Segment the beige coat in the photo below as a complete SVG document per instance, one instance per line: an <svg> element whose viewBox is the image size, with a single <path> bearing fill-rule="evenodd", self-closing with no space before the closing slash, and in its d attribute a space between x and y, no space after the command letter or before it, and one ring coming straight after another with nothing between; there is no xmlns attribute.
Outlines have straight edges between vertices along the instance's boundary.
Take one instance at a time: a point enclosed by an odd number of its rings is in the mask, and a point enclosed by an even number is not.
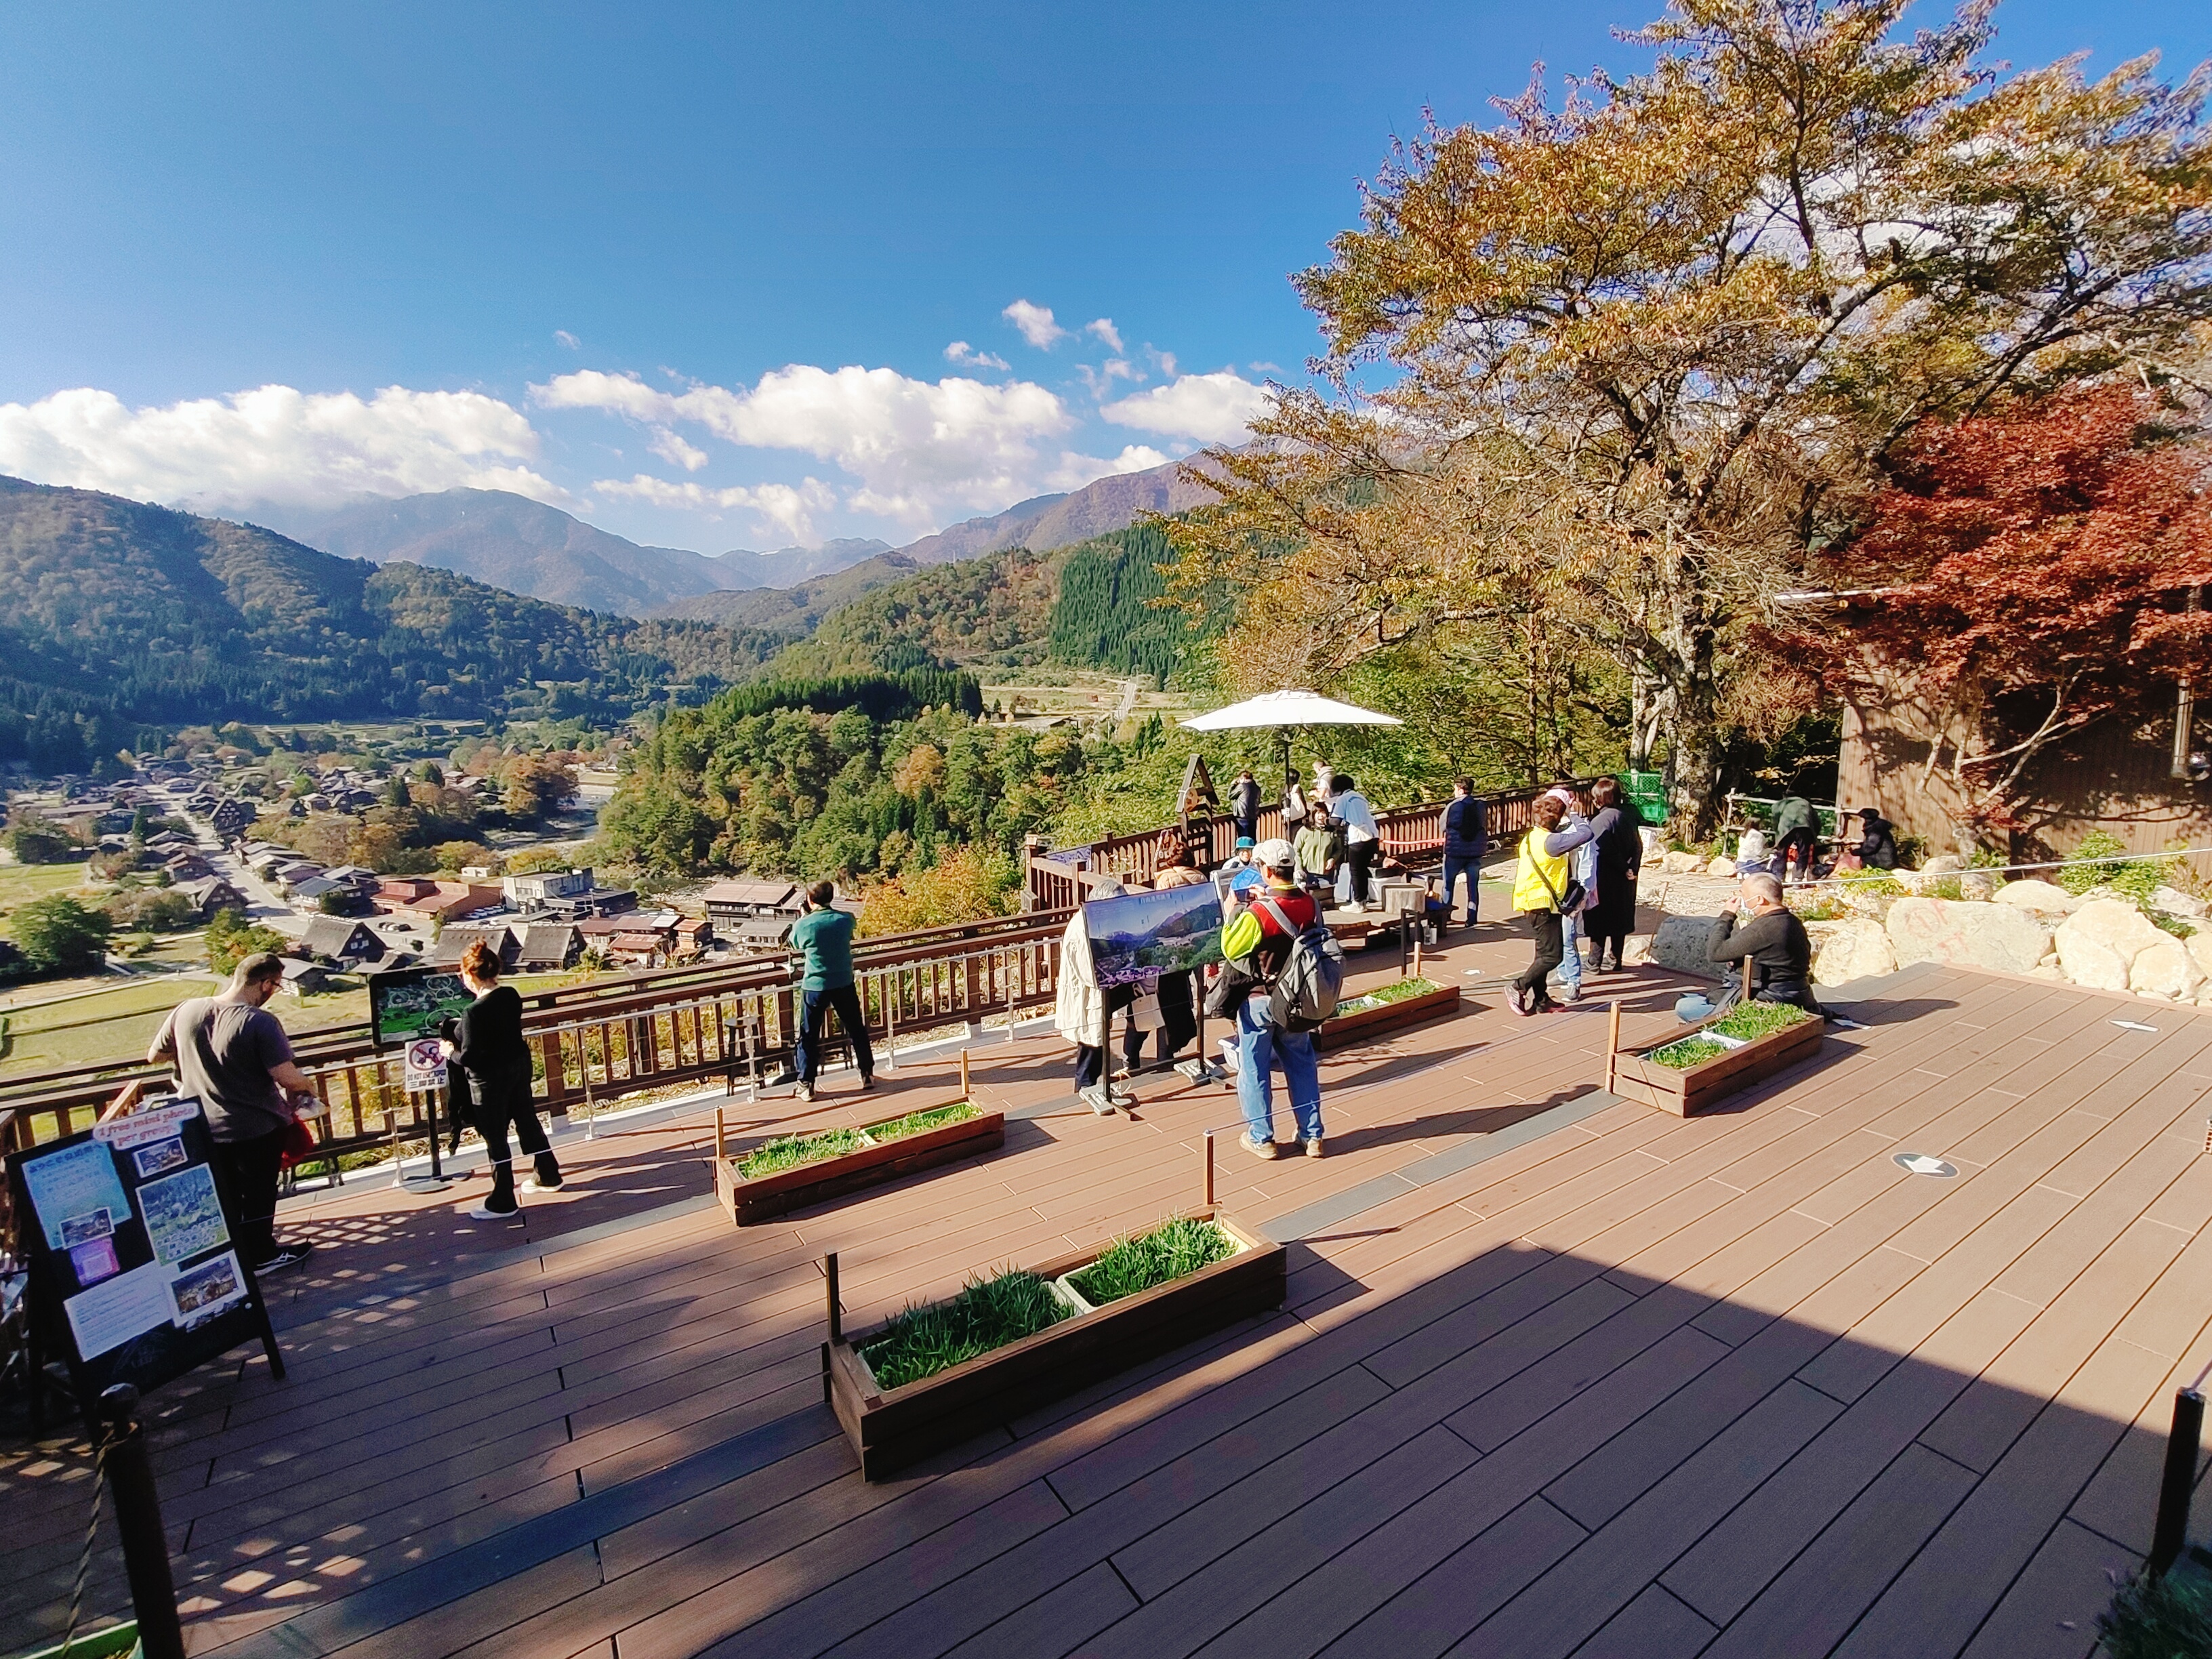
<svg viewBox="0 0 2212 1659"><path fill-rule="evenodd" d="M1104 991L1097 985L1083 911L1079 908L1064 930L1056 987L1054 1019L1059 1035L1079 1045L1097 1045L1104 1022ZM1149 1033L1161 1028L1164 1022L1156 990L1147 990L1127 1012L1137 1030Z"/></svg>

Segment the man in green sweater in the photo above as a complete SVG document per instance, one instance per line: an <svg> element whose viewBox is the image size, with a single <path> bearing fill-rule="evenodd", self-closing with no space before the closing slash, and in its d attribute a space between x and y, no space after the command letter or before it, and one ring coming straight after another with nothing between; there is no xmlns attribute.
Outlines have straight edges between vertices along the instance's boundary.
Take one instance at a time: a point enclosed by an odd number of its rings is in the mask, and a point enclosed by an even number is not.
<svg viewBox="0 0 2212 1659"><path fill-rule="evenodd" d="M789 948L803 956L795 1097L802 1102L812 1100L814 1081L820 1070L820 1049L829 1012L833 1009L853 1048L864 1091L873 1088L873 1056L855 986L851 947L856 919L850 914L834 908L834 884L825 879L811 884L805 895L806 912L790 933Z"/></svg>

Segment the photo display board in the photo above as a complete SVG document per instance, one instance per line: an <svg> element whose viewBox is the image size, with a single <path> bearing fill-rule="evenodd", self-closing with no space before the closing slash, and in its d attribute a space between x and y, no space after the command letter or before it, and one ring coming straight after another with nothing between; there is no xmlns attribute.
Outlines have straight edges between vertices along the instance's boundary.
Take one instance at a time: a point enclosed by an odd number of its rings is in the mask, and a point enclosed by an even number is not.
<svg viewBox="0 0 2212 1659"><path fill-rule="evenodd" d="M368 976L374 1037L379 1047L399 1046L417 1039L435 1039L445 1019L459 1018L475 1000L457 971L419 967L374 973Z"/></svg>
<svg viewBox="0 0 2212 1659"><path fill-rule="evenodd" d="M283 1370L258 1287L238 1253L234 1207L215 1173L210 1130L198 1100L166 1102L97 1125L88 1132L9 1154L7 1170L46 1329L63 1347L76 1390L88 1412L101 1391L120 1382L149 1391L246 1341L261 1340L280 1378Z"/></svg>
<svg viewBox="0 0 2212 1659"><path fill-rule="evenodd" d="M1223 960L1219 942L1223 921L1223 906L1212 884L1200 884L1155 890L1137 890L1121 896L1086 902L1083 907L1096 981L1103 988L1138 982L1163 974L1192 969Z"/></svg>

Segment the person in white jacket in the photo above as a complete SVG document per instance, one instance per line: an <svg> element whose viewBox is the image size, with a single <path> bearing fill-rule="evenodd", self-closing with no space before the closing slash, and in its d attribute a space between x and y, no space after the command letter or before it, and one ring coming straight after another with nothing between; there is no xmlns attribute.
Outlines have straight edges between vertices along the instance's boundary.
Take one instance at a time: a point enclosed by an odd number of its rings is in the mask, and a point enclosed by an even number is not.
<svg viewBox="0 0 2212 1659"><path fill-rule="evenodd" d="M1111 1012L1132 1005L1134 987L1101 988L1097 982L1084 910L1079 905L1064 929L1056 986L1054 1019L1058 1033L1077 1046L1075 1077L1078 1095L1099 1115L1109 1115L1117 1105L1130 1104L1132 1097L1116 1089L1109 1077L1103 1038ZM1084 896L1095 900L1124 896L1127 890L1118 879L1109 878L1091 886Z"/></svg>

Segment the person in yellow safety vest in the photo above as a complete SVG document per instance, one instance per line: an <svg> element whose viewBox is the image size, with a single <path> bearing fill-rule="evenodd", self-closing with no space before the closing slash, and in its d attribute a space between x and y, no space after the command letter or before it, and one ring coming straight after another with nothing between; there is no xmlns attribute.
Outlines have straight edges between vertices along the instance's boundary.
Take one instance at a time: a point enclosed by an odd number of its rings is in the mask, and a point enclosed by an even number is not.
<svg viewBox="0 0 2212 1659"><path fill-rule="evenodd" d="M1509 1000L1516 1012L1524 1016L1556 1008L1546 986L1548 975L1562 963L1564 952L1563 915L1573 881L1571 853L1592 838L1593 830L1588 823L1567 830L1559 829L1565 809L1555 795L1547 795L1534 803L1535 826L1522 839L1513 905L1530 921L1534 948L1530 966L1509 986Z"/></svg>

